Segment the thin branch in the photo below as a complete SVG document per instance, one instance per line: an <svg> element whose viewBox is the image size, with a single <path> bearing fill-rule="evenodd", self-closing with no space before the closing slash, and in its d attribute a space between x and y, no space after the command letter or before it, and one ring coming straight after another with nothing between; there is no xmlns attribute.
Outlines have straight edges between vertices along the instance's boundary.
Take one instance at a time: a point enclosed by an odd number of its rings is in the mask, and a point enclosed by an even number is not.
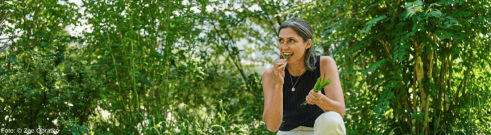
<svg viewBox="0 0 491 135"><path fill-rule="evenodd" d="M387 55L392 59L393 59L392 53L390 52L389 47L390 47L389 43L384 41L380 39L376 39L383 45L385 52L386 50Z"/></svg>
<svg viewBox="0 0 491 135"><path fill-rule="evenodd" d="M6 17L10 14L5 14L0 21L0 26L2 26L5 21Z"/></svg>
<svg viewBox="0 0 491 135"><path fill-rule="evenodd" d="M276 18L278 25L281 25L281 18L278 16L276 16Z"/></svg>
<svg viewBox="0 0 491 135"><path fill-rule="evenodd" d="M274 24L270 19L266 19L269 23L272 30L273 31L274 31L276 35L280 35L279 34L276 30L275 28L274 30Z"/></svg>
<svg viewBox="0 0 491 135"><path fill-rule="evenodd" d="M458 97L460 90L463 96L465 94L467 79L469 77L467 77L469 73L472 68L472 66L467 66L467 70L465 72L464 78L460 84L456 93L454 96L453 103L452 101L453 105L457 105L458 101ZM470 50L469 49L470 54L469 55L469 59L466 61L472 61L472 57L473 55L472 50L472 46ZM457 112L460 112L461 107L460 106L457 110ZM455 114L458 115L458 113Z"/></svg>
<svg viewBox="0 0 491 135"><path fill-rule="evenodd" d="M389 1L387 0L384 1L388 4L386 5L390 5L388 6L391 7L393 6L389 3L391 2L387 2Z"/></svg>
<svg viewBox="0 0 491 135"><path fill-rule="evenodd" d="M239 71L246 87L246 90L252 94L256 97L257 97L257 94L251 90L248 84L247 83L247 78L243 70L244 69L241 69L237 62L237 58L236 60L235 57L232 57L230 52L229 55L233 60L231 60L231 61ZM214 25L215 32L217 32L218 36L222 39L220 40L224 40L220 33L216 28ZM231 38L231 40L233 39L228 30L229 29L225 29L225 31L227 34L226 36L230 38ZM228 51L229 46L227 44L226 47Z"/></svg>

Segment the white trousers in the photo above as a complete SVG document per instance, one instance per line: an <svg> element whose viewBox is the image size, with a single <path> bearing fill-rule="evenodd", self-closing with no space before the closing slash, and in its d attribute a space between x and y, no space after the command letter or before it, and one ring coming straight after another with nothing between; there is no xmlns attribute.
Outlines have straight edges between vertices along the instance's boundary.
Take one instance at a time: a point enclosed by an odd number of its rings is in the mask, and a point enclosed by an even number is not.
<svg viewBox="0 0 491 135"><path fill-rule="evenodd" d="M277 135L345 135L346 131L343 119L339 113L333 111L329 111L320 115L315 121L314 128L310 127L300 126L290 131L279 131L278 130Z"/></svg>

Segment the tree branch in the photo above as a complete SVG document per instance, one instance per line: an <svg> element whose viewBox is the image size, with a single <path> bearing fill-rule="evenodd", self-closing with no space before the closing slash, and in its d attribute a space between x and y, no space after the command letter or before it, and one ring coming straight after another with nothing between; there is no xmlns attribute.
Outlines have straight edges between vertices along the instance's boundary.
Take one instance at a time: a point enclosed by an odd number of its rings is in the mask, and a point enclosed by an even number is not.
<svg viewBox="0 0 491 135"><path fill-rule="evenodd" d="M235 66L240 73L246 87L246 90L252 94L257 98L257 94L253 92L250 88L250 87L247 83L247 78L243 70L244 69L241 69L237 62L237 58L236 60L235 57L234 58L230 52L229 54L229 58L230 56L233 60L231 61ZM233 37L230 34L228 29L225 29L226 34L227 32L227 37L231 38L232 41ZM214 25L215 31L223 41L224 40L220 33L216 28ZM226 44L226 48L229 48L228 44L227 46ZM230 49L225 49L228 50Z"/></svg>
<svg viewBox="0 0 491 135"><path fill-rule="evenodd" d="M278 25L281 25L281 18L278 16L276 16L276 19L278 23Z"/></svg>
<svg viewBox="0 0 491 135"><path fill-rule="evenodd" d="M389 57L392 59L393 59L392 53L391 53L389 49L390 45L388 45L389 43L377 38L377 40L381 43L384 48L384 49Z"/></svg>
<svg viewBox="0 0 491 135"><path fill-rule="evenodd" d="M387 0L384 1L388 4L386 5L390 5L388 6L391 7L393 6L389 3L391 2L387 2L389 1Z"/></svg>
<svg viewBox="0 0 491 135"><path fill-rule="evenodd" d="M5 21L4 21L8 15L9 14L5 14L0 21L0 26L2 26Z"/></svg>
<svg viewBox="0 0 491 135"><path fill-rule="evenodd" d="M452 101L453 105L452 106L458 105L456 104L459 103L458 98L459 92L462 91L462 95L464 96L466 88L467 78L469 72L472 68L472 66L467 66L467 70L465 72L464 78L460 84L458 89L455 95L454 96L453 103ZM469 56L469 60L466 61L472 61L472 55L473 57L472 53L473 54L472 52L472 47L470 47L471 49L468 51L470 52ZM459 115L461 108L460 106L459 108L457 108L455 116Z"/></svg>

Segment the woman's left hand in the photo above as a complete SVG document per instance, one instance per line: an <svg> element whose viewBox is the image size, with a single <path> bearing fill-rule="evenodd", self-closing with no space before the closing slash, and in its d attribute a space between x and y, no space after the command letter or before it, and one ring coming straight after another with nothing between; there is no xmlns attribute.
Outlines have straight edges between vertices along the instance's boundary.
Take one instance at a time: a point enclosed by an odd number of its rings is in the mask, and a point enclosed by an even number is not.
<svg viewBox="0 0 491 135"><path fill-rule="evenodd" d="M313 104L317 104L324 95L321 92L321 91L316 92L312 90L311 90L306 98L307 103L313 105Z"/></svg>

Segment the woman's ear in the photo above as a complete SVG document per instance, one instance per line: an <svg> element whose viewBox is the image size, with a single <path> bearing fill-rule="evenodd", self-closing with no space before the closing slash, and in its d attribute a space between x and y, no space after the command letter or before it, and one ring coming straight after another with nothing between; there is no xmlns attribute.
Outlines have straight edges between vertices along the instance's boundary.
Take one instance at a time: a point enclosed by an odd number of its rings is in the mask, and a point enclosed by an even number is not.
<svg viewBox="0 0 491 135"><path fill-rule="evenodd" d="M305 43L307 43L306 48L304 49L306 49L310 48L312 44L312 40L310 39Z"/></svg>

